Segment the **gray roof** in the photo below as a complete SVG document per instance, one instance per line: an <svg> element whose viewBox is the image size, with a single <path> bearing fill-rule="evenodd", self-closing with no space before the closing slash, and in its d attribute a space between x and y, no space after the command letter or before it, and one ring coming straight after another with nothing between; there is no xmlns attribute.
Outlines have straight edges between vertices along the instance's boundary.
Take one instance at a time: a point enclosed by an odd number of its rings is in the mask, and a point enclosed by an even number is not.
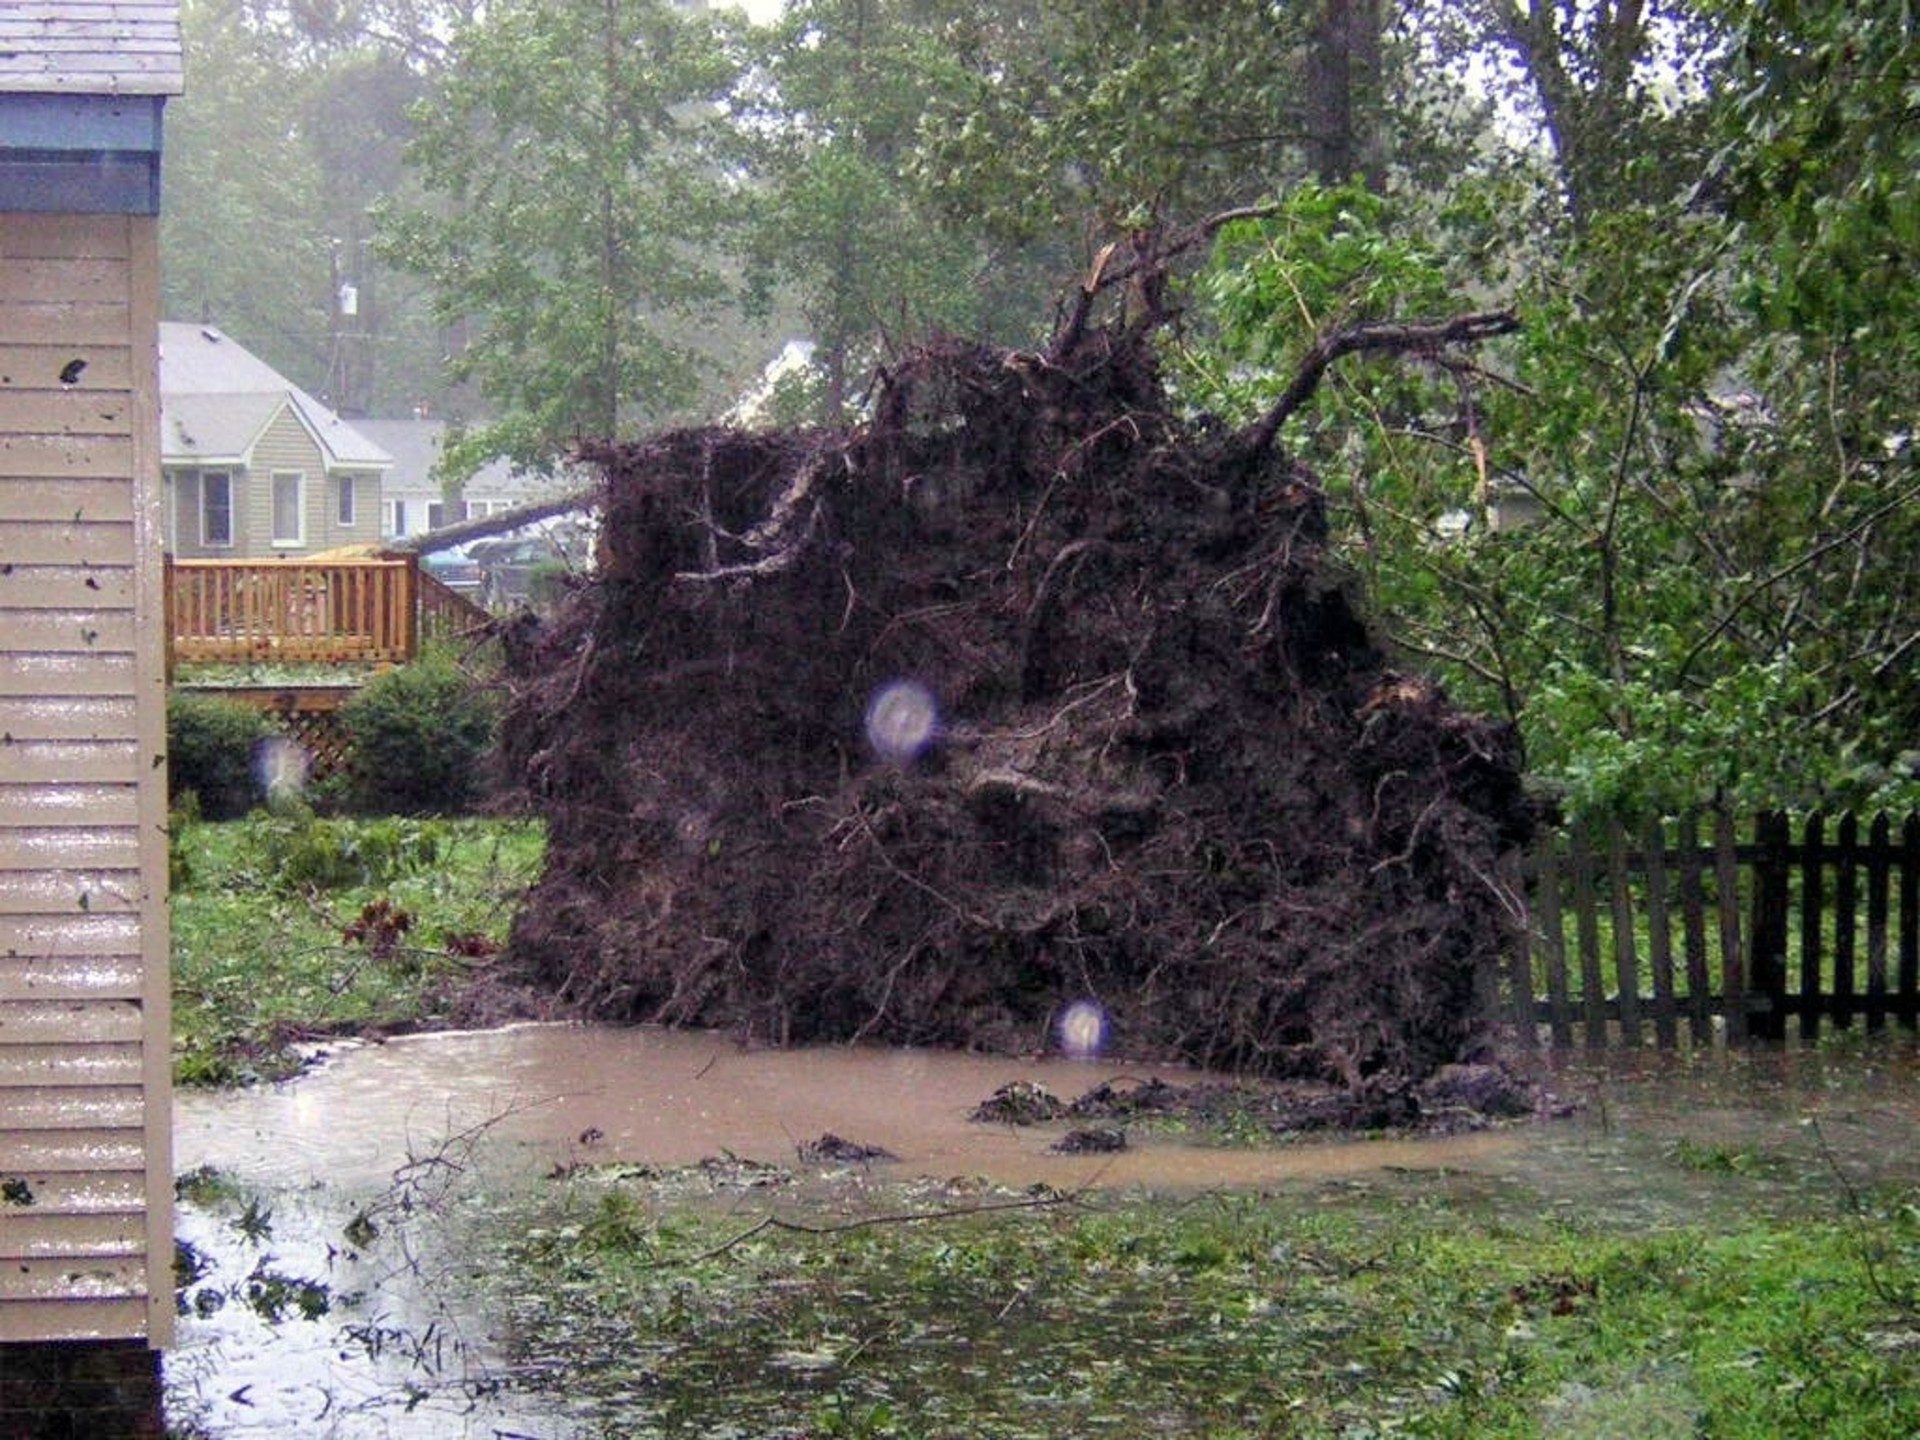
<svg viewBox="0 0 1920 1440"><path fill-rule="evenodd" d="M286 408L292 408L322 449L328 468L388 468L393 457L334 412L214 327L165 322L160 325L160 377L163 461L170 464L243 462L266 427Z"/></svg>
<svg viewBox="0 0 1920 1440"><path fill-rule="evenodd" d="M357 419L354 426L393 456L393 468L388 478L388 491L438 491L441 483L431 475L434 466L440 459L447 426L438 419ZM579 477L563 475L552 477L518 471L505 459L497 458L489 461L464 482L463 492L468 499L507 499L516 503L543 498L571 487L579 489Z"/></svg>
<svg viewBox="0 0 1920 1440"><path fill-rule="evenodd" d="M183 53L177 0L0 0L0 92L87 95L177 95L183 90Z"/></svg>

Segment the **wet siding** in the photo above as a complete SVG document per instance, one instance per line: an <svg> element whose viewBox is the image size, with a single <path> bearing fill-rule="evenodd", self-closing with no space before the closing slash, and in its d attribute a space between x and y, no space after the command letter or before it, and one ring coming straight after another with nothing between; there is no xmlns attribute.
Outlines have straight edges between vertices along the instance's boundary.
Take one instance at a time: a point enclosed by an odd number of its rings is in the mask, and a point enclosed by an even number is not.
<svg viewBox="0 0 1920 1440"><path fill-rule="evenodd" d="M297 555L319 548L322 508L318 500L325 487L322 454L289 403L263 431L252 451L245 503L249 532L256 538L255 552L263 557ZM304 476L304 537L298 546L282 546L273 540L273 477L276 472L297 472Z"/></svg>
<svg viewBox="0 0 1920 1440"><path fill-rule="evenodd" d="M157 324L155 221L146 217L0 215L0 1340L141 1339L164 1344L171 1322L166 978L164 700L159 624L160 496L154 340Z"/></svg>
<svg viewBox="0 0 1920 1440"><path fill-rule="evenodd" d="M255 540L251 554L293 556L378 541L381 483L378 471L354 472L358 488L353 526L338 524L340 474L327 472L325 454L290 404L264 429L251 454L251 468L247 473L247 531ZM277 472L297 472L304 477L304 543L296 548L272 545L272 476Z"/></svg>

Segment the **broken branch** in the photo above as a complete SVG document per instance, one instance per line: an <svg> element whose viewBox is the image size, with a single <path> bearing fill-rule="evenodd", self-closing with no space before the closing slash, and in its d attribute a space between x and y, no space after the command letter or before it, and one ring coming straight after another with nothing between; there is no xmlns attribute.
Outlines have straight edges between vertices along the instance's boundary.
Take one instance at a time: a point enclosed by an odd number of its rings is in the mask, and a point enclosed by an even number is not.
<svg viewBox="0 0 1920 1440"><path fill-rule="evenodd" d="M1271 447L1281 427L1313 397L1331 364L1350 354L1371 351L1398 353L1433 353L1447 346L1476 344L1520 329L1519 317L1509 310L1465 314L1436 322L1368 322L1321 336L1307 353L1289 386L1260 419L1242 433L1249 452L1260 453Z"/></svg>

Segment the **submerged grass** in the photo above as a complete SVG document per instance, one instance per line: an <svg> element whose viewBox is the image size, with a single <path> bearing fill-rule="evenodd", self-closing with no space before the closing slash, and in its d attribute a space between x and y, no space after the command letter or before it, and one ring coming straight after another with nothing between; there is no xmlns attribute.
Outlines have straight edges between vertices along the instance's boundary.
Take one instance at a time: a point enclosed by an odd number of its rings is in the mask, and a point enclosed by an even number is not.
<svg viewBox="0 0 1920 1440"><path fill-rule="evenodd" d="M442 1023L467 978L504 941L514 908L539 871L544 849L544 828L533 822L490 820L340 820L260 814L236 823L177 821L173 835L172 949L175 1076L183 1084L231 1084L284 1076L300 1068L299 1043L328 1035L406 1030Z"/></svg>
<svg viewBox="0 0 1920 1440"><path fill-rule="evenodd" d="M1527 1436L1912 1437L1920 1410L1920 1191L1876 1192L1839 1220L1730 1207L1713 1219L1651 1227L1578 1221L1540 1196L1461 1194L1436 1174L1254 1194L1049 1197L1020 1209L948 1187L866 1187L782 1207L812 1229L755 1228L738 1214L694 1206L665 1177L580 1175L554 1185L537 1214L515 1217L501 1302L519 1358L569 1396L592 1434L611 1436L1210 1436Z"/></svg>

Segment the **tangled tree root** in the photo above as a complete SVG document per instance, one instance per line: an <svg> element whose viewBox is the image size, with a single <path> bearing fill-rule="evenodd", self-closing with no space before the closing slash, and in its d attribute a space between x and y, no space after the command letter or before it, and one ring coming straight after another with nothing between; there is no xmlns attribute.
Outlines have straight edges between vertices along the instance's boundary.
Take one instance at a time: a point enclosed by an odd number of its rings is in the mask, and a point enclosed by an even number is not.
<svg viewBox="0 0 1920 1440"><path fill-rule="evenodd" d="M1499 862L1528 831L1511 734L1451 708L1433 683L1388 669L1341 578L1323 561L1323 497L1261 425L1236 433L1176 419L1163 400L1147 326L1093 326L1078 314L1044 354L936 344L883 377L872 421L851 433L696 430L586 452L606 475L602 572L559 618L520 640L504 758L550 824L550 868L517 922L510 955L523 974L596 1016L733 1027L776 1042L847 1039L1024 1049L1044 1044L1063 1004L1092 998L1123 1049L1259 1073L1332 1077L1352 1086L1421 1077L1473 1051L1482 1033L1476 981L1512 920Z"/></svg>

